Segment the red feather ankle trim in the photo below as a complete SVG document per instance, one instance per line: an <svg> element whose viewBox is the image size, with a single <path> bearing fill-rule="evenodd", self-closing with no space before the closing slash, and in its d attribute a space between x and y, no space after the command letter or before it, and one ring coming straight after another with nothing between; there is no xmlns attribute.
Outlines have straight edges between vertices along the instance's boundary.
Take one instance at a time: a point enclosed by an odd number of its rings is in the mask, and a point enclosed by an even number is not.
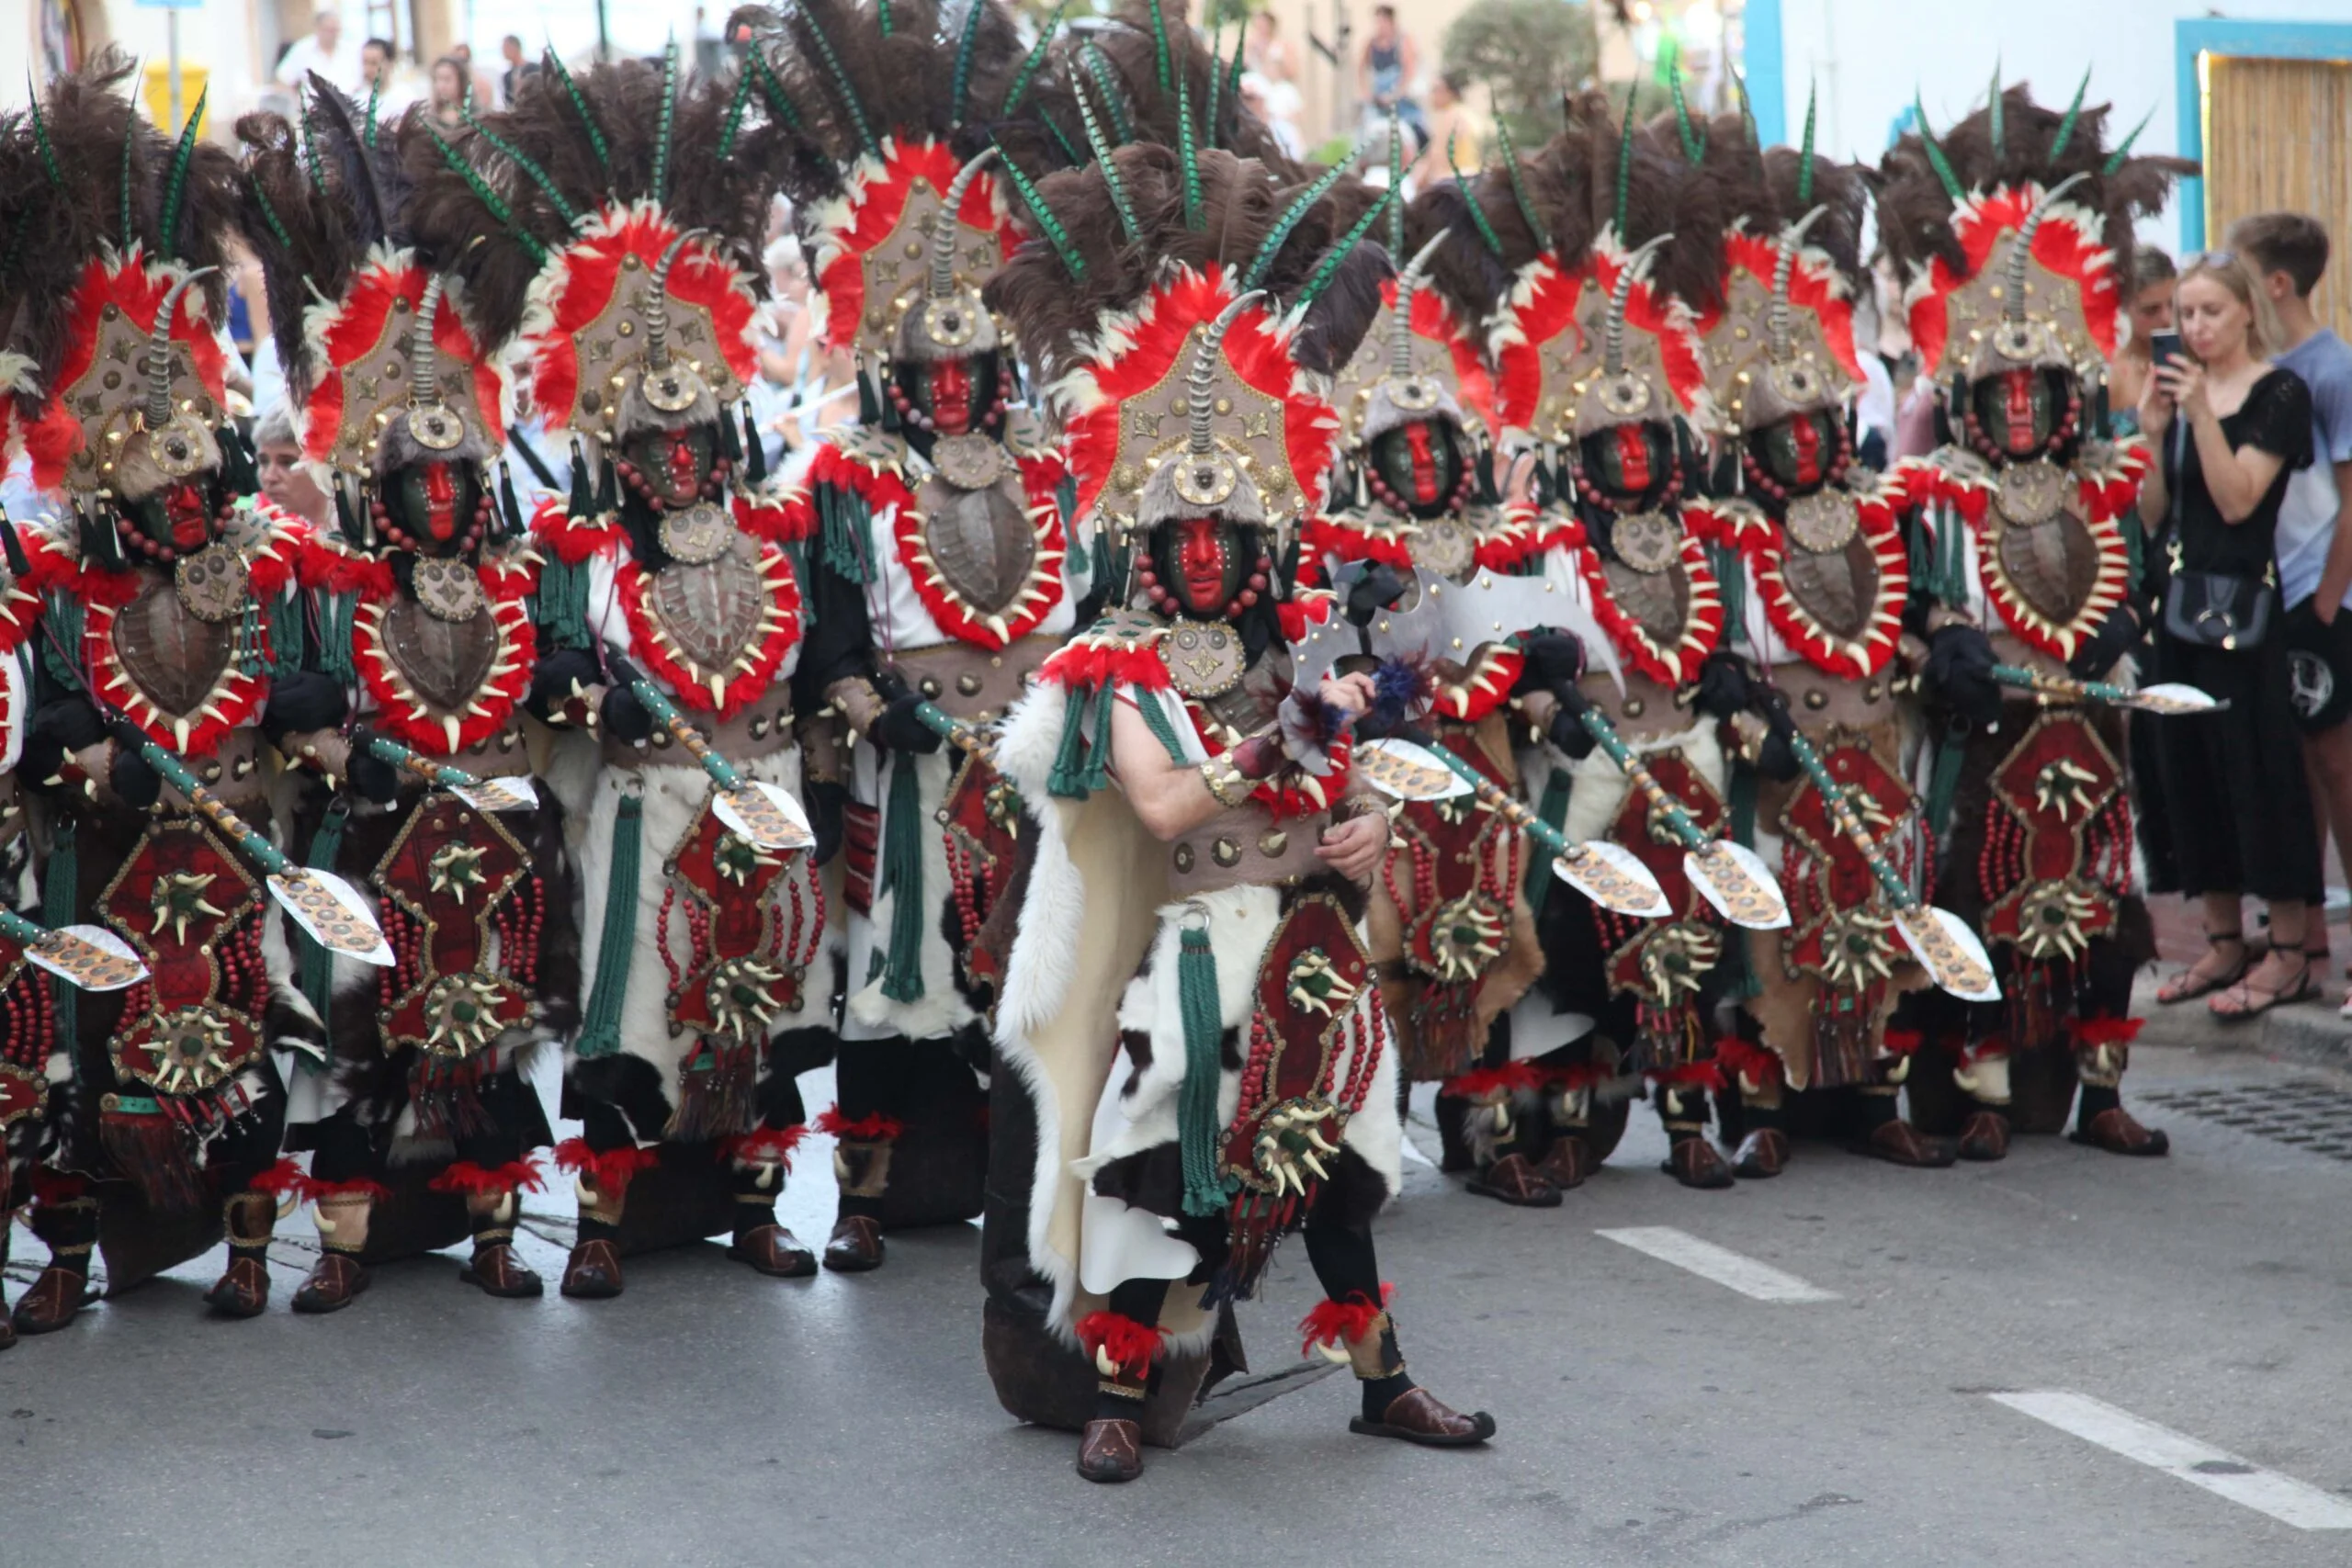
<svg viewBox="0 0 2352 1568"><path fill-rule="evenodd" d="M1074 1328L1081 1346L1100 1371L1102 1359L1107 1358L1117 1369L1120 1376L1139 1382L1148 1372L1150 1362L1165 1350L1165 1334L1160 1330L1111 1311L1097 1311L1079 1320Z"/></svg>
<svg viewBox="0 0 2352 1568"><path fill-rule="evenodd" d="M1762 1046L1734 1036L1720 1038L1716 1043L1714 1064L1727 1080L1742 1080L1761 1089L1782 1081L1782 1066L1778 1055Z"/></svg>
<svg viewBox="0 0 2352 1568"><path fill-rule="evenodd" d="M1683 1064L1653 1071L1644 1076L1654 1084L1675 1089L1702 1089L1712 1091L1720 1090L1726 1087L1725 1069L1720 1059Z"/></svg>
<svg viewBox="0 0 2352 1568"><path fill-rule="evenodd" d="M837 1104L820 1113L809 1125L816 1131L846 1141L869 1142L892 1142L903 1133L903 1123L899 1120L878 1112L853 1121L843 1118Z"/></svg>
<svg viewBox="0 0 2352 1568"><path fill-rule="evenodd" d="M309 1177L297 1163L289 1159L282 1159L250 1179L247 1190L280 1198L292 1197L298 1200L311 1196L311 1184Z"/></svg>
<svg viewBox="0 0 2352 1568"><path fill-rule="evenodd" d="M602 1152L592 1149L584 1138L575 1137L559 1143L552 1153L559 1168L587 1178L590 1186L600 1193L613 1196L624 1191L635 1174L660 1163L657 1150L630 1145Z"/></svg>
<svg viewBox="0 0 2352 1568"><path fill-rule="evenodd" d="M1441 1094L1491 1104L1518 1092L1532 1092L1542 1089L1550 1075L1532 1060L1512 1062L1500 1067L1475 1069L1442 1083Z"/></svg>
<svg viewBox="0 0 2352 1568"><path fill-rule="evenodd" d="M80 1200L87 1196L87 1179L76 1174L55 1171L45 1167L36 1167L31 1173L31 1195L35 1204L44 1206L61 1204Z"/></svg>
<svg viewBox="0 0 2352 1568"><path fill-rule="evenodd" d="M1396 1292L1393 1283L1382 1282L1380 1303L1375 1304L1358 1292L1344 1301L1326 1300L1316 1304L1298 1324L1302 1335L1301 1356L1310 1355L1317 1346L1343 1347L1353 1345L1370 1333Z"/></svg>
<svg viewBox="0 0 2352 1568"><path fill-rule="evenodd" d="M527 1157L495 1167L485 1167L470 1161L457 1161L432 1179L428 1185L431 1191L479 1196L543 1190L545 1177L537 1159Z"/></svg>
<svg viewBox="0 0 2352 1568"><path fill-rule="evenodd" d="M299 1196L315 1204L322 1199L359 1196L373 1201L390 1201L393 1195L390 1188L381 1182L366 1177L339 1181L304 1180Z"/></svg>
<svg viewBox="0 0 2352 1568"><path fill-rule="evenodd" d="M2145 1020L2124 1017L2077 1019L2071 1029L2077 1048L2093 1048L2102 1045L2129 1045L2144 1026Z"/></svg>
<svg viewBox="0 0 2352 1568"><path fill-rule="evenodd" d="M797 1124L780 1129L763 1129L752 1134L730 1136L720 1141L721 1156L742 1168L775 1164L788 1172L791 1166L791 1156L807 1134L807 1127Z"/></svg>

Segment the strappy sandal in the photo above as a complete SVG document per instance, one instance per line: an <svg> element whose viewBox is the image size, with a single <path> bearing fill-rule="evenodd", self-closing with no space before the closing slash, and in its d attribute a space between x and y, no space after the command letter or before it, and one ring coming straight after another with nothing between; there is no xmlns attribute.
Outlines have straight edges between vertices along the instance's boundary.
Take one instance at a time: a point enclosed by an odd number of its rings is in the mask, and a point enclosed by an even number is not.
<svg viewBox="0 0 2352 1568"><path fill-rule="evenodd" d="M2208 1010L2216 1019L2225 1021L2240 1021L2252 1019L2279 1006L2308 1000L2319 995L2319 987L2307 957L2299 951L2293 953L2298 962L2294 974L2274 992L2265 992L2255 986L2252 973L2244 974L2234 985L2208 1003ZM2223 1004L2243 994L2245 1005L2224 1008ZM2285 957L2285 950L2273 950L2272 957Z"/></svg>
<svg viewBox="0 0 2352 1568"><path fill-rule="evenodd" d="M2158 987L2154 999L2161 1005L2171 1005L2202 997L2234 985L2243 979L2251 964L2252 959L2242 932L2207 934L2209 947L2216 950L2228 943L2238 943L2240 953L2236 965L2221 974L2199 976L2194 964Z"/></svg>

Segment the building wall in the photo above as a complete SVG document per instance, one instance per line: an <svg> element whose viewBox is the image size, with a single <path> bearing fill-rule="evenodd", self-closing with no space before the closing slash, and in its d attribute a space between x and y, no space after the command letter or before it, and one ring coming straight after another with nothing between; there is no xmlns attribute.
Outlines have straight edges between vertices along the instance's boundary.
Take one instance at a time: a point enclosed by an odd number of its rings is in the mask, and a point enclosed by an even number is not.
<svg viewBox="0 0 2352 1568"><path fill-rule="evenodd" d="M1997 61L2006 83L2029 82L2041 100L2064 107L2086 66L2093 67L2086 103L2112 103L2111 135L2118 139L2153 109L2154 116L2135 146L2139 152L2179 152L2182 113L2174 22L2226 13L2236 20L2352 23L2348 0L2260 0L2257 5L2216 6L2208 0L1993 0L1938 6L1917 0L1778 0L1781 137L1792 141L1801 133L1809 85L1819 88L1819 147L1838 156L1876 161L1917 91L1932 126L1940 130L1982 103ZM2181 246L2180 200L2147 229L2148 238L2176 251ZM1751 60L1756 55L1759 14L1773 11L1777 0L1748 0ZM1775 129L1758 100L1768 135Z"/></svg>

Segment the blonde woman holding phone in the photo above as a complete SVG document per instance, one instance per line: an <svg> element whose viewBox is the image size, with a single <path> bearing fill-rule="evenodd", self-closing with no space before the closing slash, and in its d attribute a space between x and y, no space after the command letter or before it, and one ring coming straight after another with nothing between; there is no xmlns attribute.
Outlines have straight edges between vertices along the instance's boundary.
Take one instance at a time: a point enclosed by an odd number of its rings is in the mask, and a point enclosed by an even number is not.
<svg viewBox="0 0 2352 1568"><path fill-rule="evenodd" d="M2165 722L2155 732L2159 779L2171 821L2202 829L2175 834L2182 891L2202 899L2209 951L2157 993L2168 1004L2205 996L2215 1017L2242 1020L2318 993L2304 950L2311 868L2318 855L2278 614L2273 535L2290 474L2312 459L2311 400L2303 381L2265 357L2279 335L2253 269L2231 253L2209 253L2183 270L2174 299L2184 355L2159 354L2138 406L2142 429L2162 457L2143 485L2138 508L2170 570L2154 638L2157 678L2191 682L2225 702L2220 713ZM2253 964L2242 925L2241 898L2249 892L2270 905L2270 947Z"/></svg>

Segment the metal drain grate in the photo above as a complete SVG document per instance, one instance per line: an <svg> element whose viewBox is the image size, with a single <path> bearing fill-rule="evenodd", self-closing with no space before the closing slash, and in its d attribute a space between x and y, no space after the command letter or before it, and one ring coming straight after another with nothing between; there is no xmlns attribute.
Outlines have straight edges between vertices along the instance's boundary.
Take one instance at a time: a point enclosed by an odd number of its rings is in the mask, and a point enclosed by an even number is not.
<svg viewBox="0 0 2352 1568"><path fill-rule="evenodd" d="M2290 1082L2264 1086L2169 1089L2136 1096L2144 1103L2212 1122L2352 1164L2352 1091L2313 1082Z"/></svg>

